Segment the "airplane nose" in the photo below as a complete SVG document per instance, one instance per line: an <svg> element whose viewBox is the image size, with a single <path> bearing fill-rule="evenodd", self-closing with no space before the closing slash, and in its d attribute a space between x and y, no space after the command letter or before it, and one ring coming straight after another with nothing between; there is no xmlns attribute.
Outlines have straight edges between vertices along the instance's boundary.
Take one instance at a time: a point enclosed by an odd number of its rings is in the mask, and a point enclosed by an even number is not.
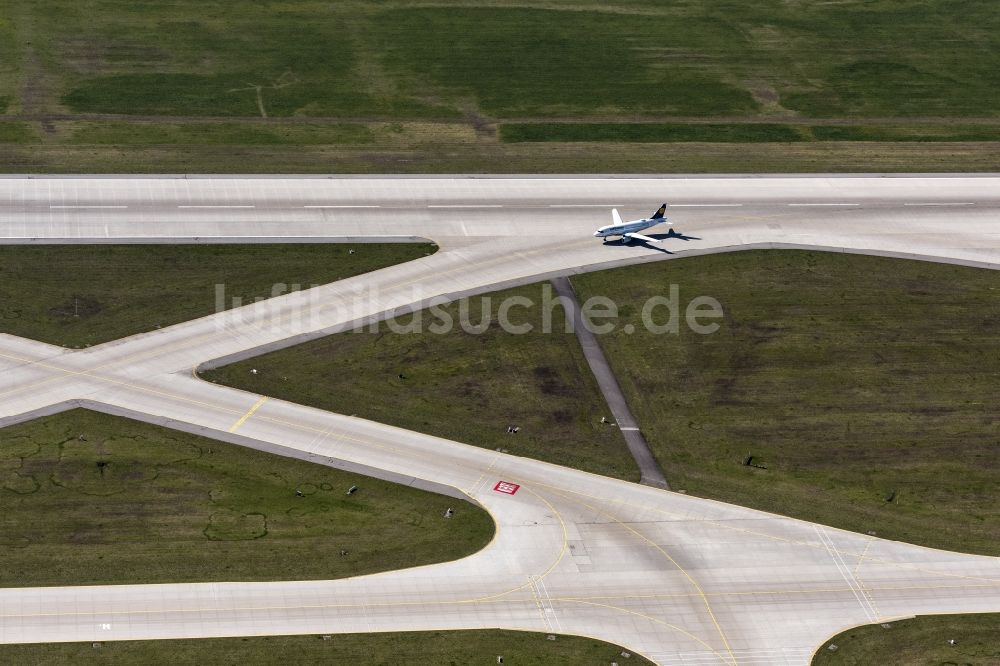
<svg viewBox="0 0 1000 666"><path fill-rule="evenodd" d="M593 236L597 237L601 234L600 233L599 231L595 231L593 235Z"/></svg>

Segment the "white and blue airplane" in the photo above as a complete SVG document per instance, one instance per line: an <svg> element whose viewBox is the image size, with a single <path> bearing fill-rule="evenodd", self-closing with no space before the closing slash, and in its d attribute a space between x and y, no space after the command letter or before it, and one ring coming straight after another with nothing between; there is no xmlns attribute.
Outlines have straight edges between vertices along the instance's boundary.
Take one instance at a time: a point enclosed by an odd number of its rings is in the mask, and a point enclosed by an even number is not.
<svg viewBox="0 0 1000 666"><path fill-rule="evenodd" d="M594 234L595 237L603 238L606 243L608 236L621 236L623 244L634 240L661 243L663 239L658 239L642 235L636 232L664 223L670 224L663 215L667 204L663 203L658 210L649 217L624 223L617 209L612 209L613 224L600 227Z"/></svg>

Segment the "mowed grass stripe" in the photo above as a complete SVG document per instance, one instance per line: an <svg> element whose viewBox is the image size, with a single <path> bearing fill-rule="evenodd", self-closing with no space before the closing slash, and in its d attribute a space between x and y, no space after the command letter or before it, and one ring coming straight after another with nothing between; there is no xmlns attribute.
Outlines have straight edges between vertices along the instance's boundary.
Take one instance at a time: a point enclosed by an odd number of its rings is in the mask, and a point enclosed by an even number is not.
<svg viewBox="0 0 1000 666"><path fill-rule="evenodd" d="M1000 141L1000 125L981 124L977 125L823 125L756 123L659 123L651 122L591 123L585 122L563 123L532 122L528 123L503 123L498 128L500 140L509 143L567 142L657 143L701 142L712 143L791 143L829 141L884 142L937 142Z"/></svg>

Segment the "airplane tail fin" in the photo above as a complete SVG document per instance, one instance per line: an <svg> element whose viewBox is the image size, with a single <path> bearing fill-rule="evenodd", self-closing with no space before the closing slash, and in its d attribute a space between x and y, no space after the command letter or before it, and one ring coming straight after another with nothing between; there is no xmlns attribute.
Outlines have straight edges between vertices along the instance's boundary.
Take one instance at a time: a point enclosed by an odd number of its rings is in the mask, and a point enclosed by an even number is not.
<svg viewBox="0 0 1000 666"><path fill-rule="evenodd" d="M666 203L663 203L656 212L652 215L650 219L661 219L664 217L665 209L667 205Z"/></svg>
<svg viewBox="0 0 1000 666"><path fill-rule="evenodd" d="M619 213L616 208L612 208L612 213L613 225L622 225L623 223Z"/></svg>

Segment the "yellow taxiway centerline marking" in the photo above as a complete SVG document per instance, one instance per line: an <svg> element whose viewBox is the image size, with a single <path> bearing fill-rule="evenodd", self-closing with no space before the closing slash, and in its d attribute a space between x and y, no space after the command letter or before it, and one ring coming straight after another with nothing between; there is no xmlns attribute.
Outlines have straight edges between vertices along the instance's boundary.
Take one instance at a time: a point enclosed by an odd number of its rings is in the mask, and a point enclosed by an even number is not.
<svg viewBox="0 0 1000 666"><path fill-rule="evenodd" d="M229 428L228 432L233 433L247 421L269 398L266 396L261 396L259 400L240 418Z"/></svg>

